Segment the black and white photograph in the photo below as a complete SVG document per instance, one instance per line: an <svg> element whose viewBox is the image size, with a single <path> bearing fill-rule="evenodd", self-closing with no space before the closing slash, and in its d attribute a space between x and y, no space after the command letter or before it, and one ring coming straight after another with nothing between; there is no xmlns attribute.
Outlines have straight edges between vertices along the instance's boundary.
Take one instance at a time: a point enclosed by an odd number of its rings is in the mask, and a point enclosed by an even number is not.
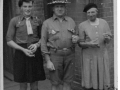
<svg viewBox="0 0 120 90"><path fill-rule="evenodd" d="M2 55L1 61L2 75L2 79L1 83L3 84L3 88L1 90L118 90L118 69L116 45L117 35L117 21L116 8L117 0L5 0L1 0L0 3L3 3L3 8L2 15L3 17L1 25L4 27L1 28L3 38L1 39L3 42L0 50L3 51L1 55Z"/></svg>

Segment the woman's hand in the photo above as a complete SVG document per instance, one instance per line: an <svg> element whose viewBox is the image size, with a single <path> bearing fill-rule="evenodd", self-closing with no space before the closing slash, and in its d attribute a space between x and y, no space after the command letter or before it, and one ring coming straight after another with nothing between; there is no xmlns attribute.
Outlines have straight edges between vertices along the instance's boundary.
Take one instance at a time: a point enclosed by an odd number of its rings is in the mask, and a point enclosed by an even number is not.
<svg viewBox="0 0 120 90"><path fill-rule="evenodd" d="M36 52L37 48L37 45L36 44L32 44L28 47L29 51L30 49L33 53Z"/></svg>
<svg viewBox="0 0 120 90"><path fill-rule="evenodd" d="M97 38L94 40L82 42L80 42L80 46L82 46L84 48L93 47L91 48L99 47L98 38Z"/></svg>
<svg viewBox="0 0 120 90"><path fill-rule="evenodd" d="M35 56L32 51L27 49L23 49L22 51L24 52L26 56L31 57L35 57Z"/></svg>
<svg viewBox="0 0 120 90"><path fill-rule="evenodd" d="M108 43L109 43L109 42L111 38L109 34L105 33L103 34L105 42Z"/></svg>
<svg viewBox="0 0 120 90"><path fill-rule="evenodd" d="M91 42L90 47L97 48L99 47L99 44L97 43L92 43Z"/></svg>
<svg viewBox="0 0 120 90"><path fill-rule="evenodd" d="M88 46L93 47L99 47L98 40L98 38L94 39L96 40L92 40L88 42L87 41Z"/></svg>

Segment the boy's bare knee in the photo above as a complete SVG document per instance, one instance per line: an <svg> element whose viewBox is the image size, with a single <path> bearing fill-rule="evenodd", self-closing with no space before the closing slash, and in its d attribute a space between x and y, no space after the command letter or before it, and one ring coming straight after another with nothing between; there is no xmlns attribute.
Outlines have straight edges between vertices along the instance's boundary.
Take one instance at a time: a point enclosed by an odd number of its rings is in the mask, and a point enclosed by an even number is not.
<svg viewBox="0 0 120 90"><path fill-rule="evenodd" d="M20 90L27 90L27 83L20 83Z"/></svg>
<svg viewBox="0 0 120 90"><path fill-rule="evenodd" d="M31 90L38 90L38 82L32 82L34 83L30 83L30 86Z"/></svg>

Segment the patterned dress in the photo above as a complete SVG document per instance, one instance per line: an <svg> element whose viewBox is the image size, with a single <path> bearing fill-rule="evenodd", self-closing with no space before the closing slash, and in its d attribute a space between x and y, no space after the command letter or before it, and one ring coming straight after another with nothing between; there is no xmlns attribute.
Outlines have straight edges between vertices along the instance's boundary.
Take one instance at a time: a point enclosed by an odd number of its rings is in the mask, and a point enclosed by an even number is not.
<svg viewBox="0 0 120 90"><path fill-rule="evenodd" d="M82 86L86 88L101 89L106 88L104 87L109 87L110 85L110 80L109 67L109 63L108 52L106 46L107 42L106 44L104 37L104 33L107 33L111 38L111 34L110 29L108 23L104 20L99 18L99 19L97 18L98 21L96 25L92 25L89 20L87 20L79 24L79 34L80 40L81 42L85 42L93 40L97 40L96 41L99 45L99 47L89 47L89 46L84 48L84 46L80 46L82 47Z"/></svg>

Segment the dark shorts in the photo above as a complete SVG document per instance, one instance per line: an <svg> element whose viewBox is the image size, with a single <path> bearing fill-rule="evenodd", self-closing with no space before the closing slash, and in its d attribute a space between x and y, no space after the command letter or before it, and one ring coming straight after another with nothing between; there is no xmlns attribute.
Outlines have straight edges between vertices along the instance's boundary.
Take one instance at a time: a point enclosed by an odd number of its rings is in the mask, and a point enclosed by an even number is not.
<svg viewBox="0 0 120 90"><path fill-rule="evenodd" d="M55 85L66 83L71 84L73 80L74 70L75 57L75 53L72 51L68 51L68 53L62 52L55 52L53 51L50 56L51 60L55 67L55 71L50 71L50 79L52 84Z"/></svg>
<svg viewBox="0 0 120 90"><path fill-rule="evenodd" d="M14 81L17 82L21 83L26 82L28 83L41 80L45 80L45 74L43 66L43 60L40 49L39 47L35 53L35 57L29 57L25 55L22 51L18 50L15 51L15 55L13 63L13 67ZM25 48L27 48L27 44L18 44L21 46Z"/></svg>

